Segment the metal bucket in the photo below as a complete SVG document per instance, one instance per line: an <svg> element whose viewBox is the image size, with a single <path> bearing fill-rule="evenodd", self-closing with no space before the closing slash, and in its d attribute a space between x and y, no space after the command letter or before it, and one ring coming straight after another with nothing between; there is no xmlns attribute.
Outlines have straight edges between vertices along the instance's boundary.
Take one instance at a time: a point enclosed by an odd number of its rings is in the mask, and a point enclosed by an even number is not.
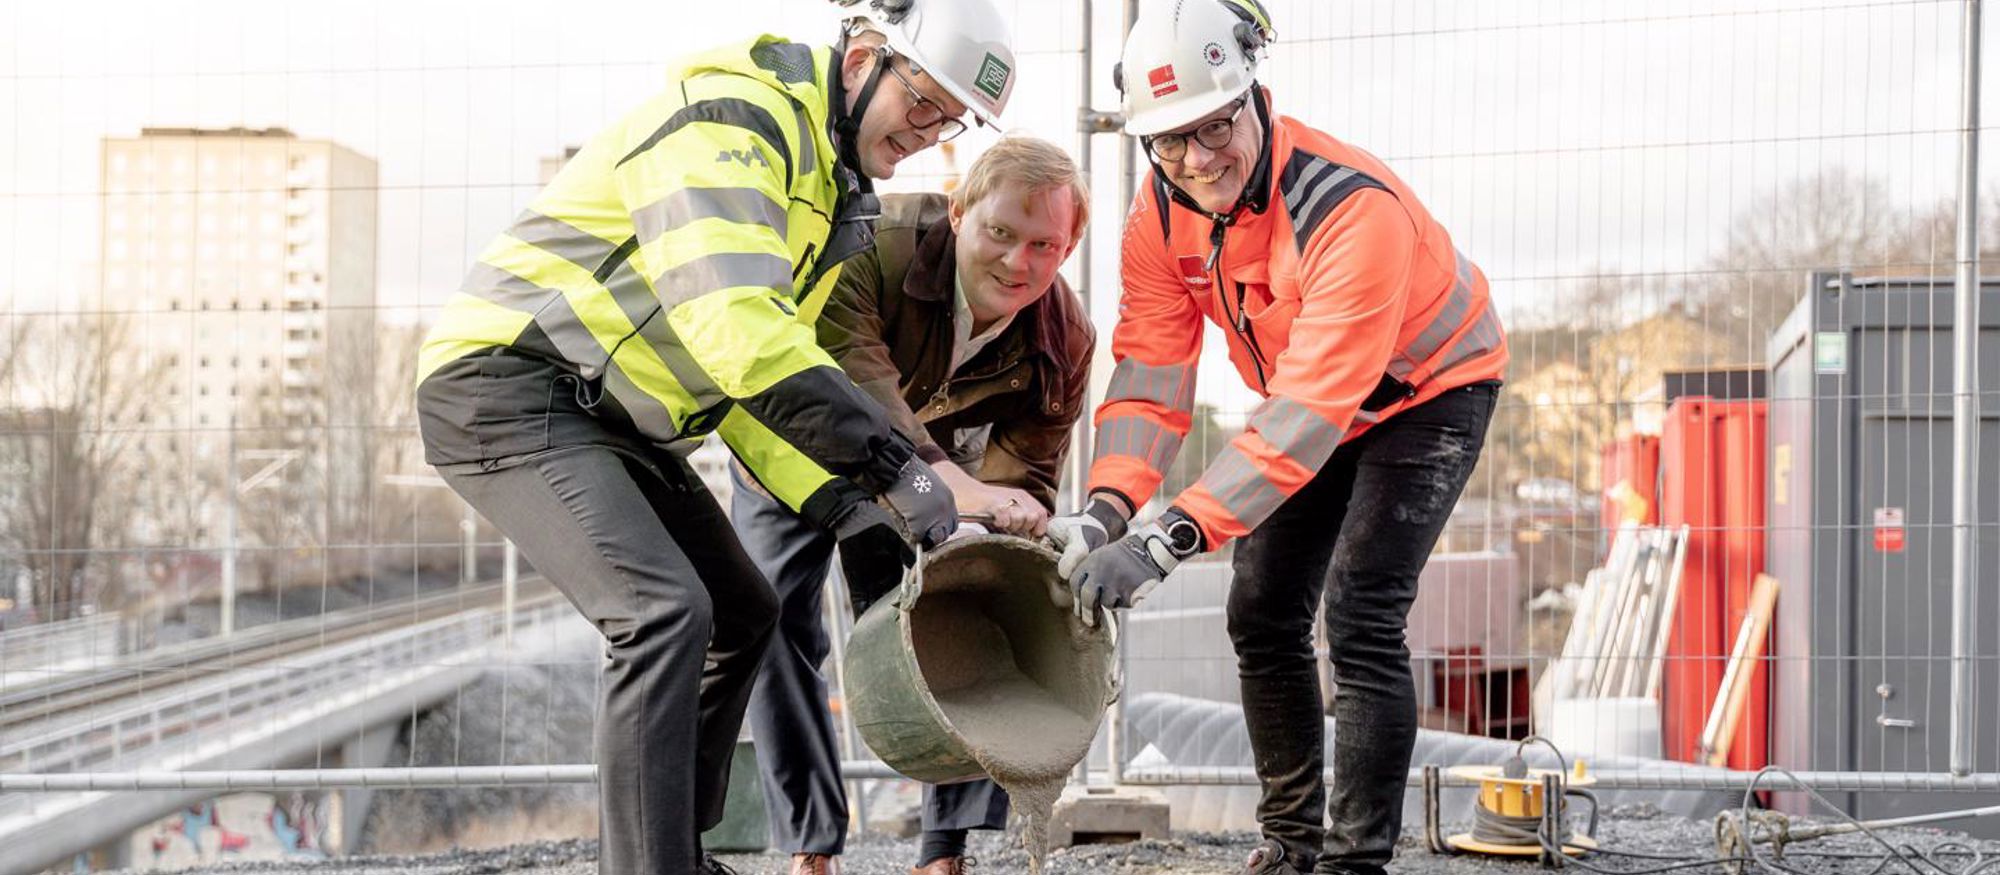
<svg viewBox="0 0 2000 875"><path fill-rule="evenodd" d="M846 701L863 740L889 767L913 779L940 784L986 777L986 763L1007 767L1040 766L1065 758L1072 765L1088 750L1103 712L1120 692L1114 658L1116 633L1109 621L1093 628L1080 623L1068 607L1067 590L1056 571L1057 554L1042 545L1014 536L987 534L957 538L930 553L907 576L895 594L872 605L856 622L845 653Z"/></svg>

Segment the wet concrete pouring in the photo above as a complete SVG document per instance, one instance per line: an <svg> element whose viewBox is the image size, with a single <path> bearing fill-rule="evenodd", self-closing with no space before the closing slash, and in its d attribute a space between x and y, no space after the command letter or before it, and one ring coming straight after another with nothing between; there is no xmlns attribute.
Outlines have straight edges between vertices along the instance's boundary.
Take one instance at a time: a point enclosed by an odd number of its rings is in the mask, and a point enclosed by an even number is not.
<svg viewBox="0 0 2000 875"><path fill-rule="evenodd" d="M1908 860L1884 862L1885 847L1865 836L1843 835L1793 845L1779 861L1762 850L1763 865L1749 864L1746 871L1773 873L1921 873L1925 875L2000 875L2000 841L1973 839L1946 830L1896 829L1876 831ZM531 873L535 875L590 875L595 872L595 841L571 840L421 856L352 858L307 864L247 863L183 870L190 873L270 873L290 875L483 875L487 873ZM1187 834L1168 840L1057 849L1048 854L1045 872L1056 875L1114 872L1130 875L1237 873L1255 838L1248 834ZM1608 849L1650 856L1591 855L1580 862L1598 870L1627 873L1655 872L1678 861L1713 856L1715 822L1660 815L1643 807L1611 812L1600 825L1599 838ZM1544 872L1533 860L1510 860L1478 856L1437 856L1424 849L1418 837L1406 834L1391 872L1412 875L1491 875ZM910 869L916 842L876 832L851 838L843 870L856 875L898 875ZM1029 861L1015 833L974 832L971 847L974 875L1029 872ZM742 875L784 875L788 859L777 853L722 856L721 860ZM1670 870L1677 872L1728 872L1722 864ZM1574 863L1566 871L1589 871Z"/></svg>
<svg viewBox="0 0 2000 875"><path fill-rule="evenodd" d="M1043 594L1061 588L1052 551L1005 536L974 536L949 545L931 558L924 591L906 617L915 656L933 703L984 770L1010 797L1013 823L1021 832L1032 875L1042 875L1050 815L1073 767L1087 754L1109 696L1113 640L1103 631L1088 627Z"/></svg>

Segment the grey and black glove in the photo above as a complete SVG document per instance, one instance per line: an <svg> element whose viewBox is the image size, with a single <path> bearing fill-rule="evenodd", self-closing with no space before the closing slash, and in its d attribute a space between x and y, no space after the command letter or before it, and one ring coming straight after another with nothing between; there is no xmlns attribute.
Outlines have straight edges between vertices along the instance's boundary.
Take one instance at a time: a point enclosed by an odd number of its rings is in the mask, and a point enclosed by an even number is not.
<svg viewBox="0 0 2000 875"><path fill-rule="evenodd" d="M942 544L958 527L958 519L954 495L931 466L912 454L898 471L893 482L881 493L881 497L900 517L921 548L928 550Z"/></svg>
<svg viewBox="0 0 2000 875"><path fill-rule="evenodd" d="M1110 502L1102 498L1093 498L1081 512L1051 518L1047 524L1045 536L1053 548L1059 553L1058 571L1066 580L1089 553L1124 535L1127 528L1127 520Z"/></svg>
<svg viewBox="0 0 2000 875"><path fill-rule="evenodd" d="M1157 519L1106 545L1090 552L1069 578L1078 617L1088 625L1095 625L1097 608L1112 609L1132 607L1138 603L1185 559L1202 551L1203 539L1199 526L1178 508L1171 508Z"/></svg>
<svg viewBox="0 0 2000 875"><path fill-rule="evenodd" d="M900 584L903 573L915 560L915 554L893 515L858 486L843 479L836 479L810 497L801 509L801 514L836 537L842 566L857 614Z"/></svg>

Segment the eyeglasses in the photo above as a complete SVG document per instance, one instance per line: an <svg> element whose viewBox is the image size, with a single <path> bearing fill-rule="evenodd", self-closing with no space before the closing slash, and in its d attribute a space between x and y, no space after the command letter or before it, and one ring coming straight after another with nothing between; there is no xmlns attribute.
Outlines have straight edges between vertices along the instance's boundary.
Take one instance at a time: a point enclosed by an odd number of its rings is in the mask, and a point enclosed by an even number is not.
<svg viewBox="0 0 2000 875"><path fill-rule="evenodd" d="M913 103L906 113L906 122L918 130L938 128L938 143L949 141L966 131L966 124L958 118L949 117L942 106L920 93L913 84L893 63L894 57L885 52L881 57L880 61L905 89Z"/></svg>
<svg viewBox="0 0 2000 875"><path fill-rule="evenodd" d="M1232 139L1236 121L1246 104L1247 100L1238 100L1233 111L1226 117L1206 122L1195 128L1191 135L1194 140L1210 151L1218 150L1228 145ZM1178 161L1185 157L1190 136L1189 132L1176 132L1156 135L1145 140L1147 147L1161 161Z"/></svg>

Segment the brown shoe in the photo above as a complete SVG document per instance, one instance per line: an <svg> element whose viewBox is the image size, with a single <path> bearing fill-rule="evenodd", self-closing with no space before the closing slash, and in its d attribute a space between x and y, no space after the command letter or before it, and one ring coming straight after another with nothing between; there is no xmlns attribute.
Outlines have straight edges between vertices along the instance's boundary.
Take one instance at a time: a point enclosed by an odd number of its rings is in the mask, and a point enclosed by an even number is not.
<svg viewBox="0 0 2000 875"><path fill-rule="evenodd" d="M910 875L967 875L976 863L975 859L971 857L941 857L921 867L913 867Z"/></svg>
<svg viewBox="0 0 2000 875"><path fill-rule="evenodd" d="M839 875L840 869L837 856L815 853L799 853L793 855L791 859L790 875Z"/></svg>
<svg viewBox="0 0 2000 875"><path fill-rule="evenodd" d="M1274 840L1266 839L1250 852L1245 864L1244 875L1301 875L1286 859L1286 853L1282 845Z"/></svg>

